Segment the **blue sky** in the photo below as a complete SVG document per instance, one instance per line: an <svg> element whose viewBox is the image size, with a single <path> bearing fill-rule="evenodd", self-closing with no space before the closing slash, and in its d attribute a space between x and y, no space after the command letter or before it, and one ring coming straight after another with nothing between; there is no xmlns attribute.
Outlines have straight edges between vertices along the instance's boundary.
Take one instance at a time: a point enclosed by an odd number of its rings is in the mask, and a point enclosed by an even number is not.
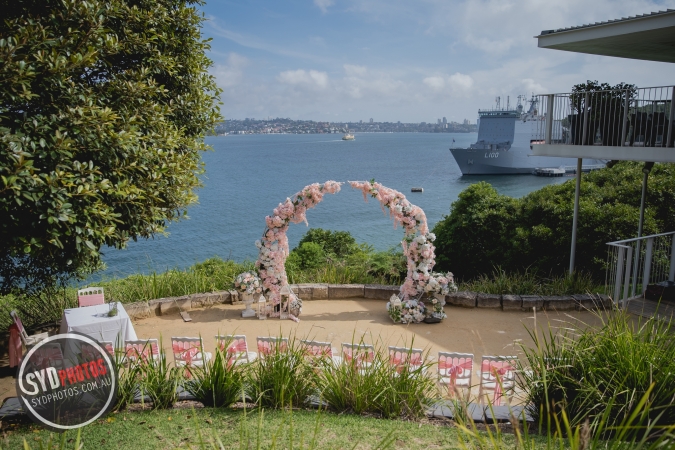
<svg viewBox="0 0 675 450"><path fill-rule="evenodd" d="M569 91L572 85L592 79L612 84L627 82L643 87L675 84L675 64L643 62L541 49L533 37L543 30L595 22L675 8L675 0L385 0L251 0L245 1L211 0L201 7L207 19L203 29L203 36L213 38L210 56L214 63L212 71L223 91L221 111L226 119L278 117L331 121L374 121L433 122L444 116L453 121L475 120L477 109L493 107L496 95L515 102L515 96Z"/></svg>

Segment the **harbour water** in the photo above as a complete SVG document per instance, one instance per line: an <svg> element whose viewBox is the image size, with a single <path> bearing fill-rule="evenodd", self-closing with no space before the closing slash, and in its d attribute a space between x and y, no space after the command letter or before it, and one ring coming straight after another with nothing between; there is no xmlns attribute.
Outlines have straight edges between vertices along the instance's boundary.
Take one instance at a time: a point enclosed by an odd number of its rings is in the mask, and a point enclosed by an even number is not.
<svg viewBox="0 0 675 450"><path fill-rule="evenodd" d="M265 218L276 206L308 184L330 180L342 181L374 179L388 187L401 191L413 203L424 209L431 227L449 213L451 204L468 185L483 180L488 181L502 194L519 197L548 184L563 183L567 178L546 178L529 175L462 176L448 149L451 145L464 147L476 141L476 133L373 133L357 135L354 141L343 141L340 135L236 135L206 138L213 150L202 155L205 163L204 186L198 192L200 202L187 210L190 219L170 224L167 229L169 235L130 243L126 250L104 249L104 259L108 269L96 277L121 277L131 274L186 267L214 256L239 261L257 259L255 240L259 239L265 227ZM387 250L398 245L403 235L401 228L394 229L388 215L382 212L376 200L363 201L362 194L345 184L337 195L325 195L323 202L306 214L310 227L348 231L360 242L367 242L379 250ZM291 225L288 234L291 248L295 246L307 229L304 223ZM424 193L410 193L411 187L423 187Z"/></svg>

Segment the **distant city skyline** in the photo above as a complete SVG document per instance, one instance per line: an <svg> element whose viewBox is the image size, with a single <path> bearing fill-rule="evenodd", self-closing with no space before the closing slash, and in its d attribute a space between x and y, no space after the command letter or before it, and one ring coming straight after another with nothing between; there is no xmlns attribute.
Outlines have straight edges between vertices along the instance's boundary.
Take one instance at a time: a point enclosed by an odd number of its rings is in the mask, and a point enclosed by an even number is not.
<svg viewBox="0 0 675 450"><path fill-rule="evenodd" d="M643 87L673 84L675 64L637 61L540 49L534 36L545 30L632 16L675 7L675 0L509 0L483 0L410 2L405 0L291 0L276 2L268 0L226 1L212 0L201 7L207 19L203 29L203 36L212 39L209 56L214 62L212 73L223 90L221 111L225 118L265 117L290 117L294 119L339 122L370 121L420 123L441 119L461 123L465 118L475 122L477 110L493 107L498 95L504 103L508 95L514 105L516 96L569 91L573 85L590 79L615 84L625 81Z"/></svg>
<svg viewBox="0 0 675 450"><path fill-rule="evenodd" d="M216 126L215 133L219 135L228 134L340 134L348 132L366 132L370 133L391 132L404 133L408 132L423 133L465 133L477 131L477 126L466 119L462 123L456 122L443 122L438 118L438 123L432 122L420 122L404 123L400 121L392 122L376 122L372 119L366 122L362 120L355 122L337 122L302 120L293 120L289 118L276 117L267 119L246 118L242 120L236 119L227 120Z"/></svg>
<svg viewBox="0 0 675 450"><path fill-rule="evenodd" d="M326 120L304 119L298 119L287 116L286 117L278 116L274 117L268 116L266 117L234 117L226 118L225 121L230 120L242 121L243 120L259 120L268 121L280 119L303 121L325 122L328 123L364 123L364 119L352 120L342 121L344 120ZM454 123L467 125L472 123L471 119L454 120L448 121L446 117L436 119L438 124L443 124ZM417 121L407 122L399 120L383 121L379 121L369 118L367 122L372 124L373 123L432 123L427 121Z"/></svg>

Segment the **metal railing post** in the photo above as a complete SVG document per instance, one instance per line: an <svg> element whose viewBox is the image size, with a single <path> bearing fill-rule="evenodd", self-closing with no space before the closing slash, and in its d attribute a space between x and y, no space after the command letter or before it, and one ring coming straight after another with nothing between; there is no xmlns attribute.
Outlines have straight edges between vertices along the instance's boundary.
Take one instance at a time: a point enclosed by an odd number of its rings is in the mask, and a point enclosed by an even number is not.
<svg viewBox="0 0 675 450"><path fill-rule="evenodd" d="M584 112L582 128L582 138L581 145L586 145L586 140L588 128L588 114L589 110L588 109L589 93L587 92L585 93L584 102Z"/></svg>
<svg viewBox="0 0 675 450"><path fill-rule="evenodd" d="M667 136L666 140L665 147L669 146L673 130L673 124L675 113L675 87L671 87L671 101L670 114L669 118Z"/></svg>
<svg viewBox="0 0 675 450"><path fill-rule="evenodd" d="M555 96L552 94L548 94L547 97L546 123L545 144L551 144L552 137L553 119L554 102Z"/></svg>
<svg viewBox="0 0 675 450"><path fill-rule="evenodd" d="M627 134L628 129L627 118L628 120L629 98L629 92L631 91L626 90L624 102L624 106L622 124L622 130L620 146L622 147L625 146L625 142Z"/></svg>
<svg viewBox="0 0 675 450"><path fill-rule="evenodd" d="M616 273L614 289L613 295L614 297L614 302L617 307L619 304L621 295L620 292L622 282L624 261L625 247L621 246L622 247L618 247Z"/></svg>
<svg viewBox="0 0 675 450"><path fill-rule="evenodd" d="M653 251L654 238L647 238L646 251L644 265L644 269L642 281L642 296L645 292L650 280L652 263Z"/></svg>
<svg viewBox="0 0 675 450"><path fill-rule="evenodd" d="M627 250L626 265L625 278L624 282L623 297L624 306L625 306L625 302L629 297L629 290L631 282L631 278L630 273L631 275L632 254L633 248L629 246Z"/></svg>
<svg viewBox="0 0 675 450"><path fill-rule="evenodd" d="M633 267L633 279L637 280L639 267L639 259L641 247L641 242L639 239L635 244L635 251ZM632 283L631 297L635 297L637 288L637 283L638 282L634 281L633 285Z"/></svg>
<svg viewBox="0 0 675 450"><path fill-rule="evenodd" d="M669 273L669 277L668 281L675 282L675 233L673 236L671 249L670 268Z"/></svg>

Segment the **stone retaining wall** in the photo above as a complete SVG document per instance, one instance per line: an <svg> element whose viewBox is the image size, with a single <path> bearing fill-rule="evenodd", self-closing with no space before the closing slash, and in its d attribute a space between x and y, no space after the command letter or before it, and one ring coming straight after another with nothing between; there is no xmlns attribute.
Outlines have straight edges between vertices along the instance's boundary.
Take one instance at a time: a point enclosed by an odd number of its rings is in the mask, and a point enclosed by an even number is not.
<svg viewBox="0 0 675 450"><path fill-rule="evenodd" d="M608 296L600 294L596 295L583 294L567 296L509 295L497 295L463 291L446 295L446 305L470 308L485 308L522 311L531 311L534 306L539 310L554 310L558 311L590 309L611 308L612 303ZM132 319L141 319L155 316L177 314L179 310L186 311L207 307L217 304L241 304L239 292L233 290L208 293L202 293L179 297L163 298L145 302L128 303L123 306ZM351 284L300 284L291 286L292 290L303 300L322 300L356 298L362 298L388 301L392 294L399 294L399 286Z"/></svg>

